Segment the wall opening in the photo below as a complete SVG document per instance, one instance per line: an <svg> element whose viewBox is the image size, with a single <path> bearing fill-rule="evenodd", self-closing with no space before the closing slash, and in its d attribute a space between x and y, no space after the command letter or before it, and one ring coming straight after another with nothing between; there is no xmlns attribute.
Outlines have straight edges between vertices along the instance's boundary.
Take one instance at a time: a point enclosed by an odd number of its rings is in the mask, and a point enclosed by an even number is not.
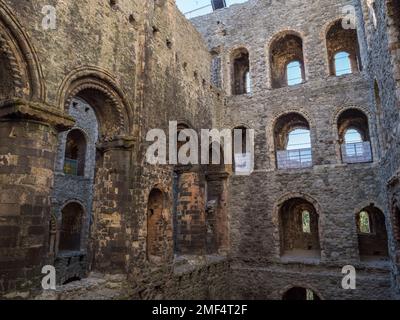
<svg viewBox="0 0 400 320"><path fill-rule="evenodd" d="M85 171L86 151L87 146L86 139L84 134L81 130L77 129L73 129L68 133L66 143L64 163L64 173L68 175L80 176L84 176Z"/></svg>
<svg viewBox="0 0 400 320"><path fill-rule="evenodd" d="M283 300L307 300L311 301L316 300L321 300L319 296L315 293L312 290L300 287L294 287L285 292L283 296Z"/></svg>
<svg viewBox="0 0 400 320"><path fill-rule="evenodd" d="M343 163L363 163L372 161L372 152L369 129L368 118L363 112L357 109L348 109L341 113L338 119L338 127L339 141Z"/></svg>
<svg viewBox="0 0 400 320"><path fill-rule="evenodd" d="M321 252L319 237L319 217L313 205L304 199L300 198L293 198L283 203L279 210L281 249L281 255L285 258L292 258L305 259L309 258L316 259L320 259Z"/></svg>
<svg viewBox="0 0 400 320"><path fill-rule="evenodd" d="M278 169L291 169L312 167L312 151L310 127L308 121L301 115L297 113L290 113L280 117L277 121L274 128L274 133L276 153L277 165Z"/></svg>
<svg viewBox="0 0 400 320"><path fill-rule="evenodd" d="M303 50L303 42L301 38L294 34L284 34L275 39L271 45L270 52L271 78L271 88L279 88L302 83L305 81L305 72Z"/></svg>
<svg viewBox="0 0 400 320"><path fill-rule="evenodd" d="M342 24L342 20L337 20L329 29L326 36L328 56L330 75L335 76L339 76L357 72L362 69L359 48L357 32L355 29L343 29Z"/></svg>
<svg viewBox="0 0 400 320"><path fill-rule="evenodd" d="M249 137L247 135L247 128L242 126L233 129L232 137L233 137L234 144L233 171L238 172L245 171L250 164L250 156L247 152L247 145Z"/></svg>
<svg viewBox="0 0 400 320"><path fill-rule="evenodd" d="M151 190L148 200L147 211L147 256L150 261L156 263L166 261L173 247L172 244L173 239L171 222L169 220L169 215L167 212L165 194L160 190L155 188Z"/></svg>
<svg viewBox="0 0 400 320"><path fill-rule="evenodd" d="M83 207L79 203L73 202L66 205L61 211L62 217L60 232L59 248L59 252L72 251L80 251L81 247L81 238L84 213Z"/></svg>
<svg viewBox="0 0 400 320"><path fill-rule="evenodd" d="M365 208L356 214L356 219L360 259L364 261L387 260L388 254L388 240L384 214L377 208L372 205Z"/></svg>
<svg viewBox="0 0 400 320"><path fill-rule="evenodd" d="M241 48L234 51L232 55L231 61L233 70L232 71L232 91L233 95L247 94L251 92L250 68L249 59L249 54L246 48Z"/></svg>

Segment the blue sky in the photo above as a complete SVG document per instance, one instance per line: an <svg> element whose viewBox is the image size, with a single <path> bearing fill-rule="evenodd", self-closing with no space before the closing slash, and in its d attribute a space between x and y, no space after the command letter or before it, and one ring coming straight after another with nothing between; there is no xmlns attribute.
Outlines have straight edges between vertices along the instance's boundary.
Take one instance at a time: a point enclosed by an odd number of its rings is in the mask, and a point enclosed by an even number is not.
<svg viewBox="0 0 400 320"><path fill-rule="evenodd" d="M208 6L208 7L195 12L189 16L191 18L195 16L206 14L211 12L212 10L211 4L211 0L176 0L177 5L183 13L186 13L199 8L203 7ZM227 6L229 6L233 4L246 2L248 0L226 0Z"/></svg>

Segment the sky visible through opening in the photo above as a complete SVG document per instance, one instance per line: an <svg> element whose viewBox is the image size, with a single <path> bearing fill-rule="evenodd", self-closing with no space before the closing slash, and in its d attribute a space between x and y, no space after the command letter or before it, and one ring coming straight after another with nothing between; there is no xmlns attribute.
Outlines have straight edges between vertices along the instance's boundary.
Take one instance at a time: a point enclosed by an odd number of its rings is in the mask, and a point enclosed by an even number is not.
<svg viewBox="0 0 400 320"><path fill-rule="evenodd" d="M195 18L193 17L204 15L212 12L212 9L211 0L176 0L177 5L180 10L187 15L188 18ZM226 3L228 7L233 4L234 4L246 2L249 0L226 0ZM190 12L193 11L195 12Z"/></svg>

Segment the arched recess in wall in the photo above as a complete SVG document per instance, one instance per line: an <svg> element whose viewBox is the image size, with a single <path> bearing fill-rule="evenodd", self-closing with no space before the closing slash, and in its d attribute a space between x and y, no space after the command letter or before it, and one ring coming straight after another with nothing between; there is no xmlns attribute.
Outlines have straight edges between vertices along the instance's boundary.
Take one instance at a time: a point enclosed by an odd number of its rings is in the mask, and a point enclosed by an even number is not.
<svg viewBox="0 0 400 320"><path fill-rule="evenodd" d="M343 29L342 24L342 19L339 19L328 26L326 37L326 43L328 56L329 74L333 76L340 76L358 72L362 70L360 52L357 31L356 29Z"/></svg>
<svg viewBox="0 0 400 320"><path fill-rule="evenodd" d="M276 165L278 169L297 169L311 167L313 166L311 136L310 123L303 115L297 112L290 112L280 116L275 122L273 131L276 155Z"/></svg>
<svg viewBox="0 0 400 320"><path fill-rule="evenodd" d="M83 131L79 129L75 128L68 132L66 142L64 162L64 173L69 175L80 176L84 176L85 174L86 155L87 149L87 140Z"/></svg>
<svg viewBox="0 0 400 320"><path fill-rule="evenodd" d="M271 80L271 88L278 88L300 84L304 82L306 78L305 73L305 67L303 49L303 41L301 37L297 32L291 31L287 31L276 35L270 44L269 49L269 56Z"/></svg>
<svg viewBox="0 0 400 320"><path fill-rule="evenodd" d="M321 255L321 251L319 229L319 214L315 205L302 197L293 197L280 204L278 211L280 242L280 254L283 259L320 259Z"/></svg>
<svg viewBox="0 0 400 320"><path fill-rule="evenodd" d="M77 202L71 202L66 204L61 211L61 219L60 234L60 238L58 246L58 251L62 252L81 251L81 240L84 222L85 213L83 208L81 204Z"/></svg>
<svg viewBox="0 0 400 320"><path fill-rule="evenodd" d="M238 95L251 93L251 85L250 66L250 62L249 53L247 49L243 47L236 49L232 52L230 60L231 60L231 65L232 71L231 69L232 93L234 95Z"/></svg>
<svg viewBox="0 0 400 320"><path fill-rule="evenodd" d="M367 262L370 261L382 260L386 261L388 258L388 239L384 213L372 204L356 213L355 219L357 228L358 238L358 243L360 259Z"/></svg>
<svg viewBox="0 0 400 320"><path fill-rule="evenodd" d="M312 290L308 288L302 287L292 287L285 292L282 297L282 300L303 300L316 301L321 300L320 296L317 294Z"/></svg>
<svg viewBox="0 0 400 320"><path fill-rule="evenodd" d="M113 76L105 70L91 66L86 66L73 71L66 77L61 86L58 93L58 102L65 111L69 108L72 100L75 97L82 99L92 107L96 114L99 124L99 131L100 141L111 141L118 137L125 136L130 136L132 130L134 111Z"/></svg>
<svg viewBox="0 0 400 320"><path fill-rule="evenodd" d="M171 257L173 250L173 237L172 218L168 206L167 195L157 187L151 190L148 197L147 208L147 257L150 262L157 263L165 262Z"/></svg>
<svg viewBox="0 0 400 320"><path fill-rule="evenodd" d="M45 96L43 77L36 53L26 33L21 26L12 12L4 2L0 2L0 100L4 100L12 98L23 98L36 101L43 100Z"/></svg>
<svg viewBox="0 0 400 320"><path fill-rule="evenodd" d="M343 163L361 163L370 162L373 160L372 153L372 148L368 116L361 110L357 108L347 108L340 113L337 119L338 140L340 145L340 149Z"/></svg>

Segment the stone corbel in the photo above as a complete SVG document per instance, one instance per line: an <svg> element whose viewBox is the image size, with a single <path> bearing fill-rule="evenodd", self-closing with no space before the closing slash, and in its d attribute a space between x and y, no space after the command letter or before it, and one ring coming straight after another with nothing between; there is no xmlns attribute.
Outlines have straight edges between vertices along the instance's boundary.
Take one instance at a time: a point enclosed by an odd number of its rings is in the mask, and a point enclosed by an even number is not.
<svg viewBox="0 0 400 320"><path fill-rule="evenodd" d="M130 150L134 148L136 141L136 140L133 136L129 136L127 135L125 136L118 136L109 141L102 141L98 142L96 146L99 151L104 153L110 150Z"/></svg>
<svg viewBox="0 0 400 320"><path fill-rule="evenodd" d="M73 127L75 122L74 119L70 116L52 106L42 103L28 101L16 98L0 102L0 119L26 119L38 121L43 122L52 126L58 131L64 131L68 130Z"/></svg>

